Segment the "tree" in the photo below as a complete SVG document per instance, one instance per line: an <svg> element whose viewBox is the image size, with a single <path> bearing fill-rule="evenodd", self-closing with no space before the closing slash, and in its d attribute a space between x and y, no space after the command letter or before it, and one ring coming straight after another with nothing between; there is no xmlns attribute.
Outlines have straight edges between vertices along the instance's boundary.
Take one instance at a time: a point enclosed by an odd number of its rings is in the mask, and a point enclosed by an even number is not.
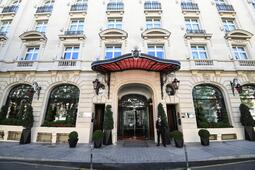
<svg viewBox="0 0 255 170"><path fill-rule="evenodd" d="M27 108L26 106L23 118L23 126L28 129L31 129L33 126L34 118L33 113L33 109L31 105L27 105Z"/></svg>
<svg viewBox="0 0 255 170"><path fill-rule="evenodd" d="M162 126L168 128L168 125L166 116L165 111L161 102L160 104L159 102L158 107L158 117L160 117L161 118Z"/></svg>

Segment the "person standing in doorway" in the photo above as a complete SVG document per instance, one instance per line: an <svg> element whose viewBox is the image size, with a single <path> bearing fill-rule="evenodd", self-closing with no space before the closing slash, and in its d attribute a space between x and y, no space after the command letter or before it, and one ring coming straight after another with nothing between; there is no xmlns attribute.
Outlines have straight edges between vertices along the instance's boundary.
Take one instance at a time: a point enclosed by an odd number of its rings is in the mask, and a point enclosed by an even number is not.
<svg viewBox="0 0 255 170"><path fill-rule="evenodd" d="M157 146L160 146L160 138L161 136L163 146L166 147L165 136L165 130L163 125L161 121L161 119L159 116L156 122L157 136L157 143L158 141Z"/></svg>

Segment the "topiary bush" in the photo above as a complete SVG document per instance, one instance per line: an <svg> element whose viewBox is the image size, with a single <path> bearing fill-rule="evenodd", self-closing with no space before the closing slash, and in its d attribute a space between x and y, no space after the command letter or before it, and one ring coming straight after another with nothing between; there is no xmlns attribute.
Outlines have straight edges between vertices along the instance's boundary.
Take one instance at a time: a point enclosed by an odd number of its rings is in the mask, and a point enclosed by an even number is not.
<svg viewBox="0 0 255 170"><path fill-rule="evenodd" d="M161 102L160 104L159 102L158 107L158 117L160 117L161 118L162 126L168 128L168 125L165 111Z"/></svg>
<svg viewBox="0 0 255 170"><path fill-rule="evenodd" d="M93 141L102 140L103 138L103 134L102 130L96 130L93 134L92 139Z"/></svg>
<svg viewBox="0 0 255 170"><path fill-rule="evenodd" d="M113 113L111 109L112 108L111 105L107 105L105 111L104 115L103 128L105 130L112 130L113 128L114 123L113 118Z"/></svg>
<svg viewBox="0 0 255 170"><path fill-rule="evenodd" d="M23 127L24 127L28 129L31 129L33 126L34 118L33 113L33 109L31 105L28 105L25 110L23 117L23 125L22 123Z"/></svg>
<svg viewBox="0 0 255 170"><path fill-rule="evenodd" d="M183 133L179 131L176 130L176 131L171 132L170 134L171 138L174 138L176 140L183 140Z"/></svg>
<svg viewBox="0 0 255 170"><path fill-rule="evenodd" d="M204 129L200 129L198 133L201 138L209 138L210 136L210 134L208 130Z"/></svg>
<svg viewBox="0 0 255 170"><path fill-rule="evenodd" d="M78 133L75 131L73 131L69 133L69 140L78 140Z"/></svg>
<svg viewBox="0 0 255 170"><path fill-rule="evenodd" d="M5 119L8 111L8 106L4 105L3 105L0 111L0 122Z"/></svg>

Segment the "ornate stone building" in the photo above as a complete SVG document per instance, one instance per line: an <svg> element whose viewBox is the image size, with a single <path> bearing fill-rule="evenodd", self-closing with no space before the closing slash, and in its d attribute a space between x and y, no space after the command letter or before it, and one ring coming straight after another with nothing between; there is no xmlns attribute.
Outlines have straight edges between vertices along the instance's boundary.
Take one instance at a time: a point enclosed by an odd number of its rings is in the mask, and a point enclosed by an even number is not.
<svg viewBox="0 0 255 170"><path fill-rule="evenodd" d="M155 122L157 118L157 106L161 102L165 109L170 130L182 130L186 142L199 142L198 129L207 127L210 132L212 140L229 140L244 139L243 128L240 122L240 115L239 106L242 102L248 105L255 119L255 0L249 0L72 0L0 0L0 104L3 108L0 123L0 140L14 141L19 139L23 127L19 125L22 121L21 110L29 104L33 106L34 122L32 130L32 142L41 142L60 143L66 141L68 133L75 130L79 133L79 143L90 143L93 130L102 128L105 106L109 104L112 108L114 118L113 141L129 139L155 140Z"/></svg>

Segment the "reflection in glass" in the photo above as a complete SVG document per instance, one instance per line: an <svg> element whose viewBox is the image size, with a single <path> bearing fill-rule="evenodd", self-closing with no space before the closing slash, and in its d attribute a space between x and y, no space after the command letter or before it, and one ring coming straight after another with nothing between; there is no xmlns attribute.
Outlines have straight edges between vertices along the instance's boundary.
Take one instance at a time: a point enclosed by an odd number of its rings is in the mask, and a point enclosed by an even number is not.
<svg viewBox="0 0 255 170"><path fill-rule="evenodd" d="M250 108L251 116L252 114L254 121L255 119L255 85L243 85L242 87L242 91L240 95L241 101L243 103L249 107Z"/></svg>

